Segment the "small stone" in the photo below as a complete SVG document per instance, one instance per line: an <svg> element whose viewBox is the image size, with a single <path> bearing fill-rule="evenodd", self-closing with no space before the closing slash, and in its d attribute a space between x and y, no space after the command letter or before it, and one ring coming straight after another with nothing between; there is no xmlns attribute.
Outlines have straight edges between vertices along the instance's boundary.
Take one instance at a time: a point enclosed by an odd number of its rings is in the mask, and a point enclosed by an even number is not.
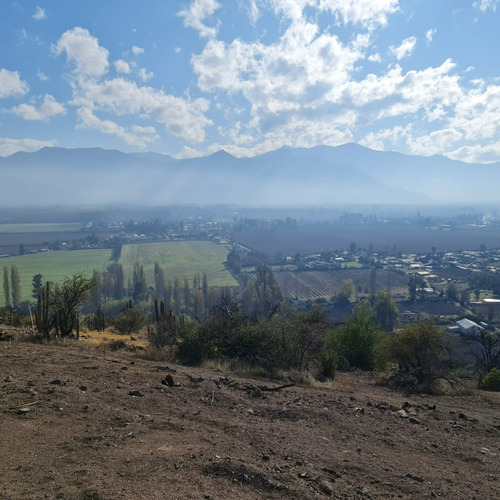
<svg viewBox="0 0 500 500"><path fill-rule="evenodd" d="M128 368L127 366L126 366L124 366L120 369L124 371L129 369Z"/></svg>
<svg viewBox="0 0 500 500"><path fill-rule="evenodd" d="M24 415L30 412L31 410L31 408L27 407L21 407L23 408L19 408L17 412L20 415Z"/></svg>
<svg viewBox="0 0 500 500"><path fill-rule="evenodd" d="M318 486L319 486L320 491L324 494L328 496L332 496L333 494L334 489L332 484L327 481L321 481Z"/></svg>
<svg viewBox="0 0 500 500"><path fill-rule="evenodd" d="M463 413L459 413L458 417L461 419L467 420L467 416Z"/></svg>
<svg viewBox="0 0 500 500"><path fill-rule="evenodd" d="M402 409L398 411L397 410L396 415L400 418L407 418L408 416L407 412L403 409Z"/></svg>
<svg viewBox="0 0 500 500"><path fill-rule="evenodd" d="M413 417L411 417L407 420L410 422L414 424L420 424L420 422L417 418Z"/></svg>
<svg viewBox="0 0 500 500"><path fill-rule="evenodd" d="M141 391L137 390L133 390L129 391L129 393L130 396L139 397L143 397L143 393Z"/></svg>
<svg viewBox="0 0 500 500"><path fill-rule="evenodd" d="M376 402L375 407L381 410L387 410L389 408L389 404L388 403L384 401L381 401L377 403Z"/></svg>
<svg viewBox="0 0 500 500"><path fill-rule="evenodd" d="M4 378L4 382L12 382L13 379L12 376L8 375L8 376Z"/></svg>
<svg viewBox="0 0 500 500"><path fill-rule="evenodd" d="M55 385L61 385L62 383L63 382L59 379L55 379L51 381L50 384Z"/></svg>
<svg viewBox="0 0 500 500"><path fill-rule="evenodd" d="M82 385L78 388L82 391L86 391L87 390L87 386Z"/></svg>
<svg viewBox="0 0 500 500"><path fill-rule="evenodd" d="M418 482L424 482L424 479L421 477L417 475L411 473L407 473L406 476L408 478Z"/></svg>

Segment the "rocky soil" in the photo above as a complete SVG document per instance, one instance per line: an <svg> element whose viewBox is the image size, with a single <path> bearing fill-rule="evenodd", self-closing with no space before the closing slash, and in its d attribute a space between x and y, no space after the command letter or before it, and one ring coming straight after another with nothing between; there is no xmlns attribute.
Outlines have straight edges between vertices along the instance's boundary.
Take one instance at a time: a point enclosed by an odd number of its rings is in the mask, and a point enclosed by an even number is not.
<svg viewBox="0 0 500 500"><path fill-rule="evenodd" d="M380 385L377 377L357 374L340 374L334 382L320 386L295 385L274 390L284 382L243 378L230 374L141 359L133 354L100 349L80 342L62 346L0 342L0 498L7 500L36 499L240 499L379 499L398 498L495 499L500 497L500 394L474 391L465 396L403 395Z"/></svg>

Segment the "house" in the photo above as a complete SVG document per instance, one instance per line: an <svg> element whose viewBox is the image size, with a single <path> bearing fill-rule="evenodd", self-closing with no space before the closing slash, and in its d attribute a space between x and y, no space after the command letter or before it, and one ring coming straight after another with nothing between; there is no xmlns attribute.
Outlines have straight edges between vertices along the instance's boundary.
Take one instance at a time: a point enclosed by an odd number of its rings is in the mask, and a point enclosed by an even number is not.
<svg viewBox="0 0 500 500"><path fill-rule="evenodd" d="M485 328L472 321L465 318L456 322L459 329L455 330L462 334L476 336L480 336L484 329Z"/></svg>

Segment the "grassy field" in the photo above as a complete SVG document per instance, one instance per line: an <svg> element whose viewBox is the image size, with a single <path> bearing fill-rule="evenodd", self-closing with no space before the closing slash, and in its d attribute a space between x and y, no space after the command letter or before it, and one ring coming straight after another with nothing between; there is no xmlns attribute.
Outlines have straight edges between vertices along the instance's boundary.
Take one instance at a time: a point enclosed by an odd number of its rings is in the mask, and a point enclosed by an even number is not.
<svg viewBox="0 0 500 500"><path fill-rule="evenodd" d="M65 232L74 232L79 231L82 226L80 223L22 223L18 224L0 224L0 234L3 233L42 233Z"/></svg>
<svg viewBox="0 0 500 500"><path fill-rule="evenodd" d="M144 266L147 283L153 286L154 282L153 268L155 260L162 266L166 279L172 279L176 276L183 280L186 276L191 281L195 273L201 273L206 272L209 286L237 286L238 284L223 264L229 251L228 247L205 241L181 241L177 242L167 242L123 245L120 261L123 265L126 278L132 275L134 263L138 262Z"/></svg>
<svg viewBox="0 0 500 500"><path fill-rule="evenodd" d="M111 250L107 249L97 249L95 250L83 250L52 252L25 255L0 259L0 263L1 279L3 284L3 267L7 265L10 278L10 267L15 264L19 270L21 289L21 300L31 300L31 292L32 288L31 283L33 275L38 273L42 274L44 282L49 281L58 282L64 277L78 271L88 271L90 275L94 268L103 271L113 262L110 260L111 254ZM5 299L2 287L0 290L0 306L5 306Z"/></svg>

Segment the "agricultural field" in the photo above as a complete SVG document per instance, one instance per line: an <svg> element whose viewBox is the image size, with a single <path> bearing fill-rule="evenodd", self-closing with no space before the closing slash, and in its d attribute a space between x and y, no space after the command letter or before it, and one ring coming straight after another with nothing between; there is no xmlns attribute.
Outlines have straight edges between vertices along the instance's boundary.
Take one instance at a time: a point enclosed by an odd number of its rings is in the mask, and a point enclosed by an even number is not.
<svg viewBox="0 0 500 500"><path fill-rule="evenodd" d="M322 298L329 299L340 293L343 280L352 279L359 299L370 295L371 285L371 269L346 269L344 270L291 272L287 271L274 273L274 277L281 287L285 298L296 298L302 301ZM396 272L384 269L377 269L375 273L375 282L374 286L375 292L389 290L394 299L407 298L408 290L408 278Z"/></svg>
<svg viewBox="0 0 500 500"><path fill-rule="evenodd" d="M228 247L207 241L177 241L173 242L163 242L123 245L120 261L124 268L125 277L132 277L134 263L138 262L143 265L146 276L147 284L154 284L154 261L158 262L164 270L165 279L172 279L176 276L182 280L186 277L191 281L194 274L206 272L209 286L238 286L237 282L223 264L229 251Z"/></svg>
<svg viewBox="0 0 500 500"><path fill-rule="evenodd" d="M0 224L0 236L4 233L12 234L13 233L17 234L22 233L47 233L70 232L78 232L82 226L82 224L77 222L75 223L70 222L68 223L22 223L12 224L10 223Z"/></svg>
<svg viewBox="0 0 500 500"><path fill-rule="evenodd" d="M12 265L16 265L19 271L21 290L21 301L28 300L32 300L31 294L32 288L32 277L37 273L42 274L44 282L49 281L58 282L64 277L79 271L87 271L90 275L94 269L104 272L111 263L111 250L107 249L95 249L93 250L82 250L49 252L4 258L0 259L0 266L3 275L3 267L7 266L10 275L10 269ZM0 307L5 305L5 300L3 289L1 289L0 296Z"/></svg>
<svg viewBox="0 0 500 500"><path fill-rule="evenodd" d="M411 253L429 253L434 246L438 252L462 250L478 250L481 244L485 244L487 248L498 248L500 239L500 228L496 226L479 227L459 230L444 230L419 227L412 224L378 223L376 224L357 224L343 225L323 224L299 225L294 228L280 228L271 230L263 229L250 229L234 233L234 239L240 244L271 256L279 253L286 255L304 254L349 248L351 243L356 243L358 248L367 248L371 242L376 251Z"/></svg>

